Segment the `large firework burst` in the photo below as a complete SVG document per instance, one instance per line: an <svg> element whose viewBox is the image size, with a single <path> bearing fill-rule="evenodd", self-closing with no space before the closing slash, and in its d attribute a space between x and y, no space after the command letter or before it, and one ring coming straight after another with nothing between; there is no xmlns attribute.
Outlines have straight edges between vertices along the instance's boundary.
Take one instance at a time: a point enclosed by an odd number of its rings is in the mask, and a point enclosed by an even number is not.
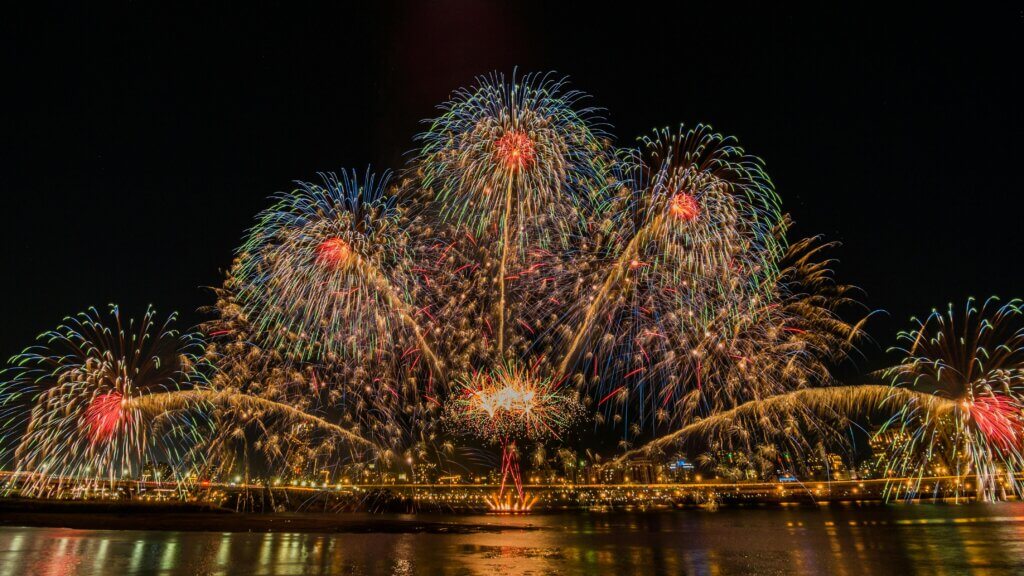
<svg viewBox="0 0 1024 576"><path fill-rule="evenodd" d="M490 443L503 443L515 440L542 441L559 438L561 433L579 419L583 411L573 390L562 386L563 382L539 375L536 370L514 365L502 365L490 372L479 373L458 383L445 410L451 430L459 434L474 436Z"/></svg>
<svg viewBox="0 0 1024 576"><path fill-rule="evenodd" d="M581 92L565 89L566 81L547 75L529 75L508 81L499 73L488 77L480 77L473 87L456 91L453 99L439 107L442 113L419 138L423 145L417 163L426 188L432 190L443 220L464 226L479 235L500 229L511 243L525 247L573 233L579 222L579 210L587 200L588 195L601 180L606 150L595 109L577 106L586 96Z"/></svg>
<svg viewBox="0 0 1024 576"><path fill-rule="evenodd" d="M453 392L445 409L446 421L455 434L474 436L491 443L500 444L502 452L502 484L497 494L490 502L492 509L507 511L529 509L533 502L525 498L518 461L517 439L538 442L555 439L582 416L583 408L576 398L575 392L563 388L564 379L559 381L538 374L536 364L530 367L508 364L499 366L492 372L478 374L460 383ZM513 502L504 495L507 482L513 482L517 492L517 500Z"/></svg>
<svg viewBox="0 0 1024 576"><path fill-rule="evenodd" d="M279 195L275 204L258 216L257 223L239 252L238 279L238 300L261 342L298 359L338 362L351 360L386 365L402 354L400 334L407 334L422 355L434 360L413 317L414 312L408 302L409 260L405 257L406 235L399 225L399 213L393 201L382 195L388 179L368 175L361 182L354 173L324 176L322 184L303 183L292 193Z"/></svg>
<svg viewBox="0 0 1024 576"><path fill-rule="evenodd" d="M119 308L111 305L108 323L95 308L66 319L62 325L39 336L39 343L13 358L0 383L0 401L6 425L3 438L4 460L13 461L16 470L27 474L26 492L43 493L61 489L65 481L99 478L110 482L138 477L146 463L169 462L178 474L189 471L201 453L193 449L208 438L209 426L197 403L185 404L154 417L136 403L148 396L189 389L204 384L203 340L195 333L181 334L173 329L174 314L161 323L151 307L139 321L123 320Z"/></svg>
<svg viewBox="0 0 1024 576"><path fill-rule="evenodd" d="M548 75L528 76L508 82L500 74L478 79L476 86L456 92L454 98L440 107L443 113L431 123L430 129L419 137L423 145L417 164L428 203L426 209L452 230L440 249L445 250L468 237L473 246L463 246L459 252L471 259L453 268L470 271L464 274L487 288L481 306L487 311L495 356L516 357L505 353L511 295L508 284L515 271L528 267L531 253L567 250L583 230L584 210L602 184L609 150L595 124L594 109L577 107L584 94L564 89L565 80L554 80Z"/></svg>
<svg viewBox="0 0 1024 576"><path fill-rule="evenodd" d="M549 75L507 79L495 74L457 92L419 140L422 146L406 177L389 197L387 179L343 173L274 197L273 206L260 213L217 296L214 319L201 327L210 337L205 358L219 368L202 387L183 366L162 390L147 376L143 389L91 384L75 387L28 368L48 357L59 363L76 355L24 355L4 388L5 411L21 402L67 409L32 411L18 454L27 470L57 465L74 476L87 468L104 475L130 459L108 445L151 446L156 432L139 437L138 409L163 414L169 439L188 427L175 425L199 407L216 430L203 449L229 468L252 447L267 460L294 470L314 470L346 458L338 448L355 446L387 461L452 451L442 434L442 420L448 431L502 445L504 471L520 487L515 442L557 439L586 410L619 428L626 444L637 436L679 430L718 431L716 415L731 414L774 431L793 430L791 418L750 406L793 407L785 398L809 399L804 388L832 384L829 367L848 352L861 326L842 322L836 310L849 301L849 288L835 283L819 246L808 240L788 247L778 199L761 161L709 127L657 131L635 150L614 150L601 130L595 109L582 106L584 96ZM1012 412L983 394L971 400L969 421L1001 447L1009 446ZM78 435L81 450L74 457L43 437L63 426ZM82 340L83 349L116 349L97 330ZM62 327L50 343L75 342L76 329ZM99 372L103 366L86 357L74 374ZM29 378L52 383L23 398ZM198 364L199 351L179 357ZM823 396L818 405L841 407Z"/></svg>
<svg viewBox="0 0 1024 576"><path fill-rule="evenodd" d="M726 388L747 390L748 384L739 385L735 368L750 365L749 351L738 348L760 349L784 322L776 317L786 290L780 289L778 265L785 252L786 223L779 213L779 201L759 159L748 155L731 139L700 125L690 130L662 131L643 141L643 152L623 156L621 176L611 187L598 225L602 265L589 265L586 286L593 289L576 297L575 321L566 323L562 331L566 346L559 371L577 370L577 383L599 392L593 399L606 411L614 406L642 406L635 415L616 410L615 419L635 434L642 422L662 423L722 408L723 403L709 403L705 400L715 394L728 408L743 401L745 396L727 393Z"/></svg>
<svg viewBox="0 0 1024 576"><path fill-rule="evenodd" d="M969 299L959 315L951 304L946 311L936 310L922 320L914 319L914 328L897 334L902 345L894 349L905 355L903 362L885 371L893 387L909 389L947 401L942 410L928 410L919 402L906 403L888 426L895 431L893 450L897 456L889 462L889 469L898 475L921 477L928 469L928 464L940 464L957 476L972 475L976 477L978 494L985 499L1004 497L1006 491L1021 493L1018 475L1024 471L1024 315L1023 301L1014 300L1004 303L993 297L982 303Z"/></svg>

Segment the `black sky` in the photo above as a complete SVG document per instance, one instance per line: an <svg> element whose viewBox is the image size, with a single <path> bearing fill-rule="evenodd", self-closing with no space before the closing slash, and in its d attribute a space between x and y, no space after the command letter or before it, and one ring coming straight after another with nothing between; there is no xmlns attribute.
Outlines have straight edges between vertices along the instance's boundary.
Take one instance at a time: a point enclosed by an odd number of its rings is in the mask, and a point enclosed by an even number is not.
<svg viewBox="0 0 1024 576"><path fill-rule="evenodd" d="M116 301L136 313L148 303L182 313L187 325L201 319L195 310L212 299L201 287L216 284L255 213L267 205L267 196L324 170L400 168L425 117L456 88L491 70L557 70L604 108L621 145L657 126L704 122L737 136L748 151L763 157L800 234L822 233L843 243L837 267L841 279L864 287L866 304L891 313L869 327L881 347L887 346L910 315L973 295L1024 296L1021 248L1024 16L1021 8L906 13L863 10L842 12L677 6L671 10L628 1L606 9L598 2L560 6L448 1L325 11L284 3L233 9L128 3L102 13L83 8L44 11L20 7L5 15L2 161L2 319L0 356L11 356L67 314Z"/></svg>

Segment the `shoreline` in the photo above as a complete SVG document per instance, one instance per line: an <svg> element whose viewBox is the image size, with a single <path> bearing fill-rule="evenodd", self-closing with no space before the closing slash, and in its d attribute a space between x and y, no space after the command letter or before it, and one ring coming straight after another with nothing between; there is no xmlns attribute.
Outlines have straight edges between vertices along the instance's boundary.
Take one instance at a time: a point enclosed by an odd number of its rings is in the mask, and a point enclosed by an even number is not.
<svg viewBox="0 0 1024 576"><path fill-rule="evenodd" d="M452 521L443 520L445 512L395 513L378 514L366 512L240 512L207 504L192 503L36 500L16 498L0 499L0 528L32 527L37 528L62 528L78 530L127 530L231 533L416 534L468 534L542 530L540 526L523 520L527 516L511 515L493 515L494 522L460 521L459 517L471 516L475 518L486 516L486 512L470 511L451 511ZM612 512L645 513L697 512L721 510L765 510L791 507L812 508L858 506L883 506L903 503L886 503L876 500L852 501L726 503L721 506L705 507L696 506L614 510L597 510L599 514ZM543 516L554 514L577 513L590 514L595 510L582 509L540 510L530 515ZM941 500L914 501L919 504L945 505Z"/></svg>
<svg viewBox="0 0 1024 576"><path fill-rule="evenodd" d="M310 513L306 512L244 513L200 504L156 504L140 503L8 500L0 500L0 528L26 527L95 530L135 530L197 532L272 533L286 532L338 534L342 533L453 534L496 533L509 530L537 530L535 526L497 523L473 523L407 519L361 513Z"/></svg>

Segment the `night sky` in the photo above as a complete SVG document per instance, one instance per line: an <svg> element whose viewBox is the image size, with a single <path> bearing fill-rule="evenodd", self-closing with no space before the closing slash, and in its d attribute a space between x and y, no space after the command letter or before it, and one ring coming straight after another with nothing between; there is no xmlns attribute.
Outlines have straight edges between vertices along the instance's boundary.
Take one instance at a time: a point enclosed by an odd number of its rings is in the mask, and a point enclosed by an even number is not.
<svg viewBox="0 0 1024 576"><path fill-rule="evenodd" d="M163 7L135 1L105 13L79 9L29 13L23 6L5 14L2 163L3 209L0 356L9 357L70 313L116 301L136 315L150 302L163 311L180 310L187 326L203 318L195 309L213 300L205 286L218 284L254 214L268 205L267 196L326 170L400 169L414 146L412 138L451 91L490 71L558 71L605 109L621 145L658 126L704 122L739 138L746 150L763 158L800 236L820 233L843 243L836 268L841 280L863 287L867 306L888 311L868 327L877 343L865 345L865 364L875 365L909 317L972 295L1024 296L1021 249L1024 11L1017 9L896 14L886 11L825 13L679 7L672 11L622 1L611 10L594 1L568 7L479 2L383 3L365 13L302 11L288 4L233 10Z"/></svg>

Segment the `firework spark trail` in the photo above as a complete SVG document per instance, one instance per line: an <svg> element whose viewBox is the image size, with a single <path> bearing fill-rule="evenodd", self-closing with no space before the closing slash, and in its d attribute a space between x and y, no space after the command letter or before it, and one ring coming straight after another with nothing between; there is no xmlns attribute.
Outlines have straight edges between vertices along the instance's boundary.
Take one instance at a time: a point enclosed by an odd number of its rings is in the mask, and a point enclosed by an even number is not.
<svg viewBox="0 0 1024 576"><path fill-rule="evenodd" d="M503 353L504 347L506 306L506 272L509 252L508 248L510 229L510 221L512 206L513 179L509 178L506 190L505 212L501 221L502 237L498 282L499 289L497 347L499 354Z"/></svg>
<svg viewBox="0 0 1024 576"><path fill-rule="evenodd" d="M153 308L149 308L139 322L123 320L118 307L111 305L109 324L95 308L66 319L58 328L40 335L39 343L13 358L0 383L0 413L4 414L2 460L35 479L23 488L26 493L40 495L61 490L64 483L73 479L105 478L109 482L137 476L145 464L163 459L174 459L177 481L203 455L193 448L204 442L210 432L205 415L193 405L181 405L148 419L132 402L153 394L169 393L205 384L204 343L198 334L180 334L170 327L176 319L173 314L159 325Z"/></svg>
<svg viewBox="0 0 1024 576"><path fill-rule="evenodd" d="M409 330L436 379L445 376L438 360L415 318L415 309L407 299L408 260L403 253L408 240L400 225L401 214L393 201L382 194L388 179L367 175L361 182L355 174L325 175L323 185L303 184L294 193L279 195L275 205L261 213L239 255L238 298L263 342L304 359L350 358L356 360L380 362L380 357L369 358L367 352L387 348L401 331L390 324L394 320Z"/></svg>
<svg viewBox="0 0 1024 576"><path fill-rule="evenodd" d="M910 406L893 417L882 430L893 430L893 458L887 469L899 475L918 477L918 484L907 490L908 496L919 489L920 481L929 462L942 462L959 476L969 474L977 476L978 497L989 500L1003 498L1004 485L1019 496L1023 489L1016 477L1024 470L1024 325L1024 302L1015 299L1004 303L993 297L981 303L969 298L960 315L951 304L944 313L936 309L923 320L913 319L914 329L897 334L902 346L892 350L904 355L902 362L884 372L894 387L912 388L947 400L953 407L950 414L939 417ZM902 487L892 486L893 493L898 494Z"/></svg>
<svg viewBox="0 0 1024 576"><path fill-rule="evenodd" d="M158 393L131 400L126 407L136 409L151 414L158 414L191 406L212 405L228 405L245 409L265 411L281 415L293 421L325 430L349 442L376 447L373 442L347 429L309 413L300 410L288 404L229 390L218 390L203 389Z"/></svg>
<svg viewBox="0 0 1024 576"><path fill-rule="evenodd" d="M631 262L635 260L640 246L645 245L651 237L658 234L662 227L665 220L664 216L659 215L654 218L649 225L642 227L630 241L616 262L611 265L609 273L607 277L588 306L574 338L567 348L558 372L566 373L576 359L580 349L591 330L596 317L604 308L607 304L607 299L613 288L621 282L629 268Z"/></svg>
<svg viewBox="0 0 1024 576"><path fill-rule="evenodd" d="M458 229L465 228L486 243L480 273L492 277L499 294L491 312L496 328L493 338L497 357L517 356L506 354L510 308L507 295L509 271L522 264L531 250L549 247L565 248L582 229L581 208L590 201L590 190L600 185L607 149L601 142L594 109L575 107L583 94L564 90L565 80L553 80L547 75L528 76L507 82L503 76L480 77L473 88L457 91L454 98L440 107L443 114L432 122L429 130L417 138L424 144L417 161L424 189L434 191L427 203L435 207L439 220ZM497 264L490 263L490 251L495 251Z"/></svg>
<svg viewBox="0 0 1024 576"><path fill-rule="evenodd" d="M743 429L777 429L772 423L804 411L828 419L845 420L871 414L895 414L911 408L940 419L955 410L955 402L926 393L883 385L860 385L802 389L760 400L751 401L694 422L617 457L615 462L624 462L638 455L655 453L671 446L694 440L705 442L710 438L718 438Z"/></svg>

